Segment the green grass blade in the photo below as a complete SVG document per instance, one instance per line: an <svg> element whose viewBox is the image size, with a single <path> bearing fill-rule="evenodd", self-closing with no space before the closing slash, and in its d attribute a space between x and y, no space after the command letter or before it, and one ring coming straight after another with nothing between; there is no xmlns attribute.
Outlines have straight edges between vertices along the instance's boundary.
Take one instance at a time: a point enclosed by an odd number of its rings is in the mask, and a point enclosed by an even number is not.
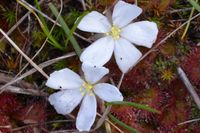
<svg viewBox="0 0 200 133"><path fill-rule="evenodd" d="M78 25L84 16L88 14L90 12L85 12L80 16L79 17L75 23L70 31L70 34L66 41L66 45L67 45L71 36L72 36Z"/></svg>
<svg viewBox="0 0 200 133"><path fill-rule="evenodd" d="M78 43L72 34L70 38L70 29L69 28L62 17L60 15L58 18L58 22L62 25L61 26L69 39L77 55L80 56L81 52L81 49ZM56 18L59 14L55 6L51 3L50 2L49 6L51 10L55 17L56 15Z"/></svg>
<svg viewBox="0 0 200 133"><path fill-rule="evenodd" d="M191 5L199 12L200 12L200 5L198 3L193 0L188 0Z"/></svg>
<svg viewBox="0 0 200 133"><path fill-rule="evenodd" d="M160 111L159 111L148 106L143 104L140 104L132 102L120 101L122 102L110 102L105 104L110 105L121 105L134 107L139 109L146 110L153 113L157 113L160 114Z"/></svg>
<svg viewBox="0 0 200 133"><path fill-rule="evenodd" d="M40 14L38 14L39 17L43 25L42 29L45 34L49 40L47 41L56 48L58 48L58 49L63 51L65 48L60 45L54 38L50 33L50 32L47 25L45 20L43 16ZM41 11L40 4L39 6L38 0L35 0L36 6L38 9L39 10Z"/></svg>
<svg viewBox="0 0 200 133"><path fill-rule="evenodd" d="M115 122L122 127L132 133L138 133L140 132L135 129L127 125L112 115L110 114L108 115L111 119L111 120Z"/></svg>

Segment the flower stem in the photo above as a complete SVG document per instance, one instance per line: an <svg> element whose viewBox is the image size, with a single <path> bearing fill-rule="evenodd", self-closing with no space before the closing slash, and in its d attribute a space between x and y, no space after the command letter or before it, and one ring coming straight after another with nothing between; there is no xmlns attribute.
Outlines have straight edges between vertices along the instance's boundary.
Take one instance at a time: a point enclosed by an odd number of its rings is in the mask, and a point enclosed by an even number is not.
<svg viewBox="0 0 200 133"><path fill-rule="evenodd" d="M190 14L189 18L189 22L188 22L184 31L182 35L181 40L183 40L189 28L192 16L193 16L195 9L194 7L193 7ZM198 0L195 1L198 2Z"/></svg>

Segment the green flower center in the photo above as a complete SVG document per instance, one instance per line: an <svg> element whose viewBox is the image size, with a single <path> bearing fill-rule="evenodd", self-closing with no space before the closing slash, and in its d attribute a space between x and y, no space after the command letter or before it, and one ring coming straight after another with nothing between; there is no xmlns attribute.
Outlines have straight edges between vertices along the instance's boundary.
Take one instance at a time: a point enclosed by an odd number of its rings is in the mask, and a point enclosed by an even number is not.
<svg viewBox="0 0 200 133"><path fill-rule="evenodd" d="M116 26L112 26L110 32L107 33L107 35L111 35L112 36L114 40L116 40L120 38L121 29L120 28Z"/></svg>
<svg viewBox="0 0 200 133"><path fill-rule="evenodd" d="M84 95L87 93L88 93L88 95L92 96L93 94L93 90L94 86L92 84L85 82L84 82L80 88L81 94ZM83 90L83 88L84 88L84 89Z"/></svg>

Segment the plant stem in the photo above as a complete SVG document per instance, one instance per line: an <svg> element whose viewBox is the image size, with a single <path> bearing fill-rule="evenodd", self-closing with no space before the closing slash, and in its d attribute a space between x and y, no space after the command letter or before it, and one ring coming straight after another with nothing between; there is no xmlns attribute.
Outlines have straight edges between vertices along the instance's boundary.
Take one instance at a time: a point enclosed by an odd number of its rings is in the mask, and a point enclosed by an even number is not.
<svg viewBox="0 0 200 133"><path fill-rule="evenodd" d="M82 51L77 41L74 37L74 36L70 34L70 30L68 26L65 22L63 18L60 16L58 17L58 21L66 34L70 41L77 55L80 56L80 55ZM58 10L56 8L51 2L49 5L49 6L51 10L55 17L56 15L56 18L59 14Z"/></svg>
<svg viewBox="0 0 200 133"><path fill-rule="evenodd" d="M183 40L189 28L191 21L191 19L194 13L195 9L194 7L193 7L190 13L189 20L190 20L187 24L185 29L181 37L181 40ZM198 2L198 0L195 1Z"/></svg>

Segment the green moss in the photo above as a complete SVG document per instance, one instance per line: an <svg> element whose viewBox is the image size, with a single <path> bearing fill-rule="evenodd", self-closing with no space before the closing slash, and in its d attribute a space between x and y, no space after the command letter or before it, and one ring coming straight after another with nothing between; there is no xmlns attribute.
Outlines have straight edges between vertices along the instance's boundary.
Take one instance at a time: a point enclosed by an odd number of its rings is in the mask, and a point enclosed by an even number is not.
<svg viewBox="0 0 200 133"><path fill-rule="evenodd" d="M192 117L191 115L192 118L190 119L199 118L200 118L200 111L194 102L193 101L191 109L192 113Z"/></svg>
<svg viewBox="0 0 200 133"><path fill-rule="evenodd" d="M187 44L180 44L180 42L177 46L178 50L178 54L183 55L184 55L188 54L190 50L190 46Z"/></svg>
<svg viewBox="0 0 200 133"><path fill-rule="evenodd" d="M14 25L14 24L16 20L16 18L15 11L10 10L6 10L3 14L3 18L6 19L7 23L8 23L9 27L13 25Z"/></svg>

